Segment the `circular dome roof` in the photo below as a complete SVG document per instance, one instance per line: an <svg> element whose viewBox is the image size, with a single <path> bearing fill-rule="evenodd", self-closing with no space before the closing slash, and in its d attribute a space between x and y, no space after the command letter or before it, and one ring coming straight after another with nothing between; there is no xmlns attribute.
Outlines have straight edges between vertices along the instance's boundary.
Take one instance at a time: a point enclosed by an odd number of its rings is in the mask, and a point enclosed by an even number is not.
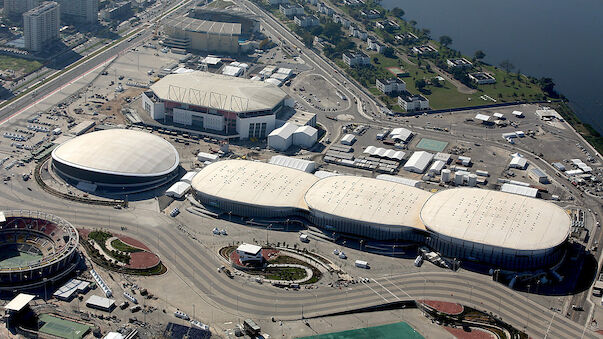
<svg viewBox="0 0 603 339"><path fill-rule="evenodd" d="M546 201L502 192L475 188L456 188L438 192L430 197L423 206L420 213L421 220L429 230L450 237L487 245L518 250L536 250L552 248L564 242L569 235L571 223L570 218L563 208Z"/></svg>
<svg viewBox="0 0 603 339"><path fill-rule="evenodd" d="M150 177L164 175L172 172L179 164L179 155L174 146L164 139L155 135L146 132L124 129L110 129L85 134L67 141L58 146L52 153L53 160L76 168L90 171L123 176L135 176Z"/></svg>

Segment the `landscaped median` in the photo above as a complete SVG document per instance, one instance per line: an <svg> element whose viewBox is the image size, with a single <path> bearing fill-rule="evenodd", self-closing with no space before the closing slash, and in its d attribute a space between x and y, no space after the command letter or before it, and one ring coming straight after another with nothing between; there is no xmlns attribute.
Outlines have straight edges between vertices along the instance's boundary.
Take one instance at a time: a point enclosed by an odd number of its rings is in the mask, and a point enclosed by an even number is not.
<svg viewBox="0 0 603 339"><path fill-rule="evenodd" d="M80 236L81 242L91 259L96 263L108 269L124 273L140 275L153 275L165 273L166 269L161 262L160 258L141 242L133 238L123 235L106 231L98 230L78 229Z"/></svg>
<svg viewBox="0 0 603 339"><path fill-rule="evenodd" d="M265 248L261 248L261 260L259 252L256 260L250 260L241 253L240 246L230 246L220 249L220 255L231 263L232 267L247 274L257 277L258 282L265 282L270 283L276 286L289 286L294 285L313 284L322 278L322 271L316 266L308 262L310 260L301 260L296 253L290 252L286 250L269 247Z"/></svg>

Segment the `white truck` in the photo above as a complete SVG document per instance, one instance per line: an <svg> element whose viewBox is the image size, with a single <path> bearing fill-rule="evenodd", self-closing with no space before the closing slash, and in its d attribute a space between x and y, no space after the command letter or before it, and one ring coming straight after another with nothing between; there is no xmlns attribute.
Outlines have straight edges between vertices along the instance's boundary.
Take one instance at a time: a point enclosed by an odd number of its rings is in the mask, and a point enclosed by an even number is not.
<svg viewBox="0 0 603 339"><path fill-rule="evenodd" d="M356 260L355 263L355 265L356 267L368 269L369 267L369 265L367 261L360 260Z"/></svg>

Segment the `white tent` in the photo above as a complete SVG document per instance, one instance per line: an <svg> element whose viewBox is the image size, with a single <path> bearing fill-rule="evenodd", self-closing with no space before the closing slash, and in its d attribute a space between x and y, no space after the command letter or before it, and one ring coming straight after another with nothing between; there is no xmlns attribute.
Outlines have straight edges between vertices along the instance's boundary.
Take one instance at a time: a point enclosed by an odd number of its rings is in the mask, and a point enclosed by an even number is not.
<svg viewBox="0 0 603 339"><path fill-rule="evenodd" d="M433 158L433 154L423 151L418 151L413 153L403 168L408 171L418 173L423 173Z"/></svg>
<svg viewBox="0 0 603 339"><path fill-rule="evenodd" d="M294 124L290 123L285 123L284 125L272 131L268 136L268 146L276 150L280 151L284 151L288 149L292 145L293 141L293 133L297 130L298 126Z"/></svg>
<svg viewBox="0 0 603 339"><path fill-rule="evenodd" d="M293 144L299 146L303 148L311 148L317 141L318 131L315 127L307 126L302 126L298 127L296 131L293 134Z"/></svg>
<svg viewBox="0 0 603 339"><path fill-rule="evenodd" d="M182 181L186 183L191 184L192 180L194 177L198 172L199 171L189 171L179 180Z"/></svg>
<svg viewBox="0 0 603 339"><path fill-rule="evenodd" d="M316 162L312 161L279 155L275 155L277 156L272 156L269 162L271 164L282 166L299 170L309 173L313 173L316 167Z"/></svg>
<svg viewBox="0 0 603 339"><path fill-rule="evenodd" d="M165 193L166 196L168 196L172 197L176 199L181 199L190 189L192 184L181 181L174 183Z"/></svg>
<svg viewBox="0 0 603 339"><path fill-rule="evenodd" d="M356 137L354 135L350 134L346 134L347 135L343 135L345 136L341 138L340 143L344 145L352 145L356 141Z"/></svg>

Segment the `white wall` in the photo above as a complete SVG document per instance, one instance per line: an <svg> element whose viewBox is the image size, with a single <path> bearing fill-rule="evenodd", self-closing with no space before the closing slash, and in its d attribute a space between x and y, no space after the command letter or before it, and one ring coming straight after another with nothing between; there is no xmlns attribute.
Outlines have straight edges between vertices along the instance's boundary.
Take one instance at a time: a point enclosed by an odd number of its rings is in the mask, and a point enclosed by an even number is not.
<svg viewBox="0 0 603 339"><path fill-rule="evenodd" d="M142 100L142 106L143 110L147 111L153 119L157 120L162 119L164 119L165 115L165 111L163 103L154 103L144 92L141 94Z"/></svg>
<svg viewBox="0 0 603 339"><path fill-rule="evenodd" d="M240 139L249 139L249 124L254 123L261 123L266 122L266 136L275 129L275 115L268 115L266 116L255 117L249 118L237 118L236 125L236 130L240 137Z"/></svg>
<svg viewBox="0 0 603 339"><path fill-rule="evenodd" d="M192 125L192 112L187 110L177 108L173 108L173 122L179 124L190 126Z"/></svg>

